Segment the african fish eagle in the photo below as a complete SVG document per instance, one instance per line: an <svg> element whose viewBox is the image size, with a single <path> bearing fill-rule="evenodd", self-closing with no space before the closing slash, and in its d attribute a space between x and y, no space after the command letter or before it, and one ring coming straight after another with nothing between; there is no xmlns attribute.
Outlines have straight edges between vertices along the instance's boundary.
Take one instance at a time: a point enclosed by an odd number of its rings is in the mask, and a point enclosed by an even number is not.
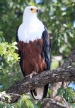
<svg viewBox="0 0 75 108"><path fill-rule="evenodd" d="M23 19L22 23L19 27L17 31L17 38L16 38L18 45L18 53L20 57L20 65L22 72L25 78L26 75L27 76L31 75L33 73L40 73L46 70L49 70L50 68L50 41L46 27L44 25L37 17L38 8L34 6L27 6L24 11L23 15ZM32 96L36 99L42 99L46 97L48 89L48 84L45 85L45 86L34 88L36 89L32 90L31 91Z"/></svg>

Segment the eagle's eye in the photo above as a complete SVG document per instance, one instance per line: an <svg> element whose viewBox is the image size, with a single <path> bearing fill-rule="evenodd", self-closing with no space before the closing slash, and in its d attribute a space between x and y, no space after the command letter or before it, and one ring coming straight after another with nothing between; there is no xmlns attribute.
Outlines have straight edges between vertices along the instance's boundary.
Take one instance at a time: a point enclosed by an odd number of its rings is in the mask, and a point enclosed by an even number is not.
<svg viewBox="0 0 75 108"><path fill-rule="evenodd" d="M32 11L33 9L34 8L29 9Z"/></svg>

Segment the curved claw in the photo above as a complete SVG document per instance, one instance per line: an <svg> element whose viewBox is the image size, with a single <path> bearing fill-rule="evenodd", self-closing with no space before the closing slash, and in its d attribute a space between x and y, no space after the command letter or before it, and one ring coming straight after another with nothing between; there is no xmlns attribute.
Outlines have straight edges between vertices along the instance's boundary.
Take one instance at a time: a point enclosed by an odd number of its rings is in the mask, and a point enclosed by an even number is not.
<svg viewBox="0 0 75 108"><path fill-rule="evenodd" d="M34 71L30 74L30 78L31 78L35 75L38 74Z"/></svg>

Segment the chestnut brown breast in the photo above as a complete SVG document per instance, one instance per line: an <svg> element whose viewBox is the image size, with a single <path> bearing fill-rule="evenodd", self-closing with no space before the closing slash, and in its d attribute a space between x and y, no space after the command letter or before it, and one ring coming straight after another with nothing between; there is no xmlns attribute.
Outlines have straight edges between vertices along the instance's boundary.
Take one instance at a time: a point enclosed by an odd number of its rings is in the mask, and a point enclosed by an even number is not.
<svg viewBox="0 0 75 108"><path fill-rule="evenodd" d="M38 73L42 72L42 70L43 72L45 68L46 70L46 64L42 56L41 55L43 47L43 39L39 39L32 42L31 40L29 43L24 43L23 41L19 41L18 44L18 48L21 53L23 59L22 60L22 66L23 72L26 74L24 75L29 75L30 74L34 71L36 71Z"/></svg>

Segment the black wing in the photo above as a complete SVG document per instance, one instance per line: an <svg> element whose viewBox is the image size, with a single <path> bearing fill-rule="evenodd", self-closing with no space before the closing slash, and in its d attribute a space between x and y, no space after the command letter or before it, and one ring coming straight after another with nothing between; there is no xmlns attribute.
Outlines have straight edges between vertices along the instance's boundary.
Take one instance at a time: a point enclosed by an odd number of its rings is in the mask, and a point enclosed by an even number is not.
<svg viewBox="0 0 75 108"><path fill-rule="evenodd" d="M50 41L47 30L46 31L46 27L42 34L43 43L44 43L43 47L42 54L41 54L45 61L47 66L46 70L49 70L50 68Z"/></svg>
<svg viewBox="0 0 75 108"><path fill-rule="evenodd" d="M50 41L46 27L42 34L42 38L44 43L43 47L42 54L41 54L44 59L46 63L47 67L45 70L50 70ZM46 84L44 87L43 98L45 98L47 94L48 89L48 85L50 84Z"/></svg>

